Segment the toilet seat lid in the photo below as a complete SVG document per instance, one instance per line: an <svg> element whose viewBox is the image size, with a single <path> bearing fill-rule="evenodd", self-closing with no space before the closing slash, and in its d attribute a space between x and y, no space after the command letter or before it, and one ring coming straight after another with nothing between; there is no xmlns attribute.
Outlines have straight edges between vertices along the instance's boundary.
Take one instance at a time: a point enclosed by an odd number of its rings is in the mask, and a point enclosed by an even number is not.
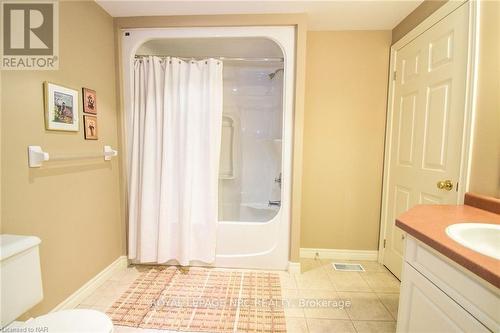
<svg viewBox="0 0 500 333"><path fill-rule="evenodd" d="M96 310L84 309L73 309L54 312L38 317L26 322L26 326L36 328L34 327L48 328L48 332L81 332L104 333L109 333L113 331L113 325L111 319L105 314Z"/></svg>

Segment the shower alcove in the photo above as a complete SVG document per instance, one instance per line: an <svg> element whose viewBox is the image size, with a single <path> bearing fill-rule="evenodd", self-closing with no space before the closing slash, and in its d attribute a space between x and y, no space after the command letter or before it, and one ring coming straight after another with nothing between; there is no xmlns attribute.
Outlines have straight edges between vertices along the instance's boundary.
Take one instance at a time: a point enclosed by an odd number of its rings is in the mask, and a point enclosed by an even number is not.
<svg viewBox="0 0 500 333"><path fill-rule="evenodd" d="M204 28L129 29L122 31L122 58L124 86L125 136L126 143L130 142L130 116L133 67L133 61L135 56L168 56L186 59L218 58L223 62L223 111L219 179L219 198L218 202L219 220L217 228L216 255L214 266L221 267L274 269L287 269L289 254L292 145L295 33L294 27L214 27Z"/></svg>

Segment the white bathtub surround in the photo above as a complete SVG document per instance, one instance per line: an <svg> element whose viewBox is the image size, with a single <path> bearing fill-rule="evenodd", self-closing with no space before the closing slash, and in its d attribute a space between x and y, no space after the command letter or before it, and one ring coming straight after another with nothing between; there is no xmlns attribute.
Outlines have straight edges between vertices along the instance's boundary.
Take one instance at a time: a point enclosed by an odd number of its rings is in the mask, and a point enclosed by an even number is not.
<svg viewBox="0 0 500 333"><path fill-rule="evenodd" d="M123 66L125 127L126 149L123 154L130 156L131 145L134 140L133 125L134 56L138 54L172 55L197 59L211 57L223 57L224 67L224 96L244 96L243 103L228 103L225 97L223 115L232 117L234 133L232 151L228 140L225 143L226 152L233 152L233 156L228 155L223 163L221 184L242 181L252 185L251 177L242 177L243 162L246 168L251 168L241 156L244 136L242 122L251 125L248 121L261 121L269 125L272 119L276 130L267 132L266 140L257 145L244 146L265 149L266 155L278 154L281 149L281 189L274 180L280 176L278 170L270 171L265 184L278 190L277 197L271 196L269 191L264 193L263 199L253 200L253 193L243 193L234 186L232 195L243 198L232 207L220 207L222 209L234 209L230 213L239 216L239 211L261 217L249 221L220 217L217 229L217 242L214 266L219 267L271 269L287 270L289 255L292 169L292 163L295 44L295 26L258 26L254 27L223 27L140 29L122 29L122 62ZM280 122L278 118L278 112L274 112L275 118L265 118L252 117L252 115L271 110L261 103L263 110L257 108L256 97L260 100L268 93L275 96L265 99L281 104L282 112ZM283 58L283 62L254 70L267 62L275 62L277 58ZM245 40L244 47L234 48L234 40ZM280 197L281 205L269 205L268 200L277 201ZM223 196L229 193L228 189L221 186L219 190ZM253 77L252 85L245 82L238 83L239 79L248 80ZM245 126L245 130L259 130L256 126ZM264 182L263 177L259 177L253 182ZM282 68L272 79L269 75ZM278 50L278 53L269 54L270 49ZM255 133L258 140L264 133ZM281 134L277 129L281 122ZM225 202L219 198L220 206ZM234 60L243 58L248 61ZM276 93L282 89L282 95ZM246 131L247 138L251 133ZM240 98L231 100L238 102ZM130 192L131 184L127 184ZM240 203L248 204L243 207ZM255 64L249 67L250 62Z"/></svg>
<svg viewBox="0 0 500 333"><path fill-rule="evenodd" d="M152 262L163 263L175 258L181 265L188 265L194 260L210 263L215 262L216 248L216 234L218 214L218 186L222 115L222 62L214 59L184 61L177 58L148 57L135 60L133 78L134 82L129 168L129 258L142 263Z"/></svg>
<svg viewBox="0 0 500 333"><path fill-rule="evenodd" d="M269 201L281 202L281 189L277 181L281 174L282 150L281 145L276 146L275 142L282 140L283 124L283 76L280 70L271 80L270 75L284 66L281 61L269 61L264 63L227 63L224 67L224 117L231 117L239 121L233 121L233 130L238 139L234 147L225 142L230 136L223 133L223 144L221 152L221 167L227 164L229 154L234 152L233 178L222 177L219 186L219 221L250 222L262 223L270 221L279 211L279 206L269 206ZM275 44L273 54L281 53L279 46Z"/></svg>

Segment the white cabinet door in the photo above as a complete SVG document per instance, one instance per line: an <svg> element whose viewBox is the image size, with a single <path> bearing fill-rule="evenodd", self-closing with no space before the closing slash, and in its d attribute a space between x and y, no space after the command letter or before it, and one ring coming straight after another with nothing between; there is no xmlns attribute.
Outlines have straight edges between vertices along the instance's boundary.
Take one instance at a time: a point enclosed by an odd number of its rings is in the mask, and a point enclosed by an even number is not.
<svg viewBox="0 0 500 333"><path fill-rule="evenodd" d="M396 217L417 204L457 204L459 200L457 193L458 180L460 176L466 94L466 85L468 37L469 3L465 3L422 34L396 52L396 75L389 127L389 146L386 152L389 156L383 207L384 211L382 223L386 226L385 237L384 263L396 276L400 276L403 258L403 233L395 225ZM436 186L439 181L443 182L440 189Z"/></svg>
<svg viewBox="0 0 500 333"><path fill-rule="evenodd" d="M460 332L474 333L491 332L485 327L479 321L438 288L410 265L405 262L403 269L403 275L398 316L397 333L437 333Z"/></svg>

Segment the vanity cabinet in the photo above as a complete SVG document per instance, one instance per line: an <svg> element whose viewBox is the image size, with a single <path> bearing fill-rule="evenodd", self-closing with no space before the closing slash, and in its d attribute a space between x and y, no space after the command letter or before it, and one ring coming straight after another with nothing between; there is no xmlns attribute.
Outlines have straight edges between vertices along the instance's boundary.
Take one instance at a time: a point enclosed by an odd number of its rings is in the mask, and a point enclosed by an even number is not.
<svg viewBox="0 0 500 333"><path fill-rule="evenodd" d="M398 332L490 332L487 328L457 303L411 266L407 263L404 263L404 281L402 285L401 298L404 299L399 310L400 315L398 319Z"/></svg>
<svg viewBox="0 0 500 333"><path fill-rule="evenodd" d="M405 241L405 252L398 314L397 333L426 332L500 332L500 298L499 289L487 283L421 242L408 235Z"/></svg>

